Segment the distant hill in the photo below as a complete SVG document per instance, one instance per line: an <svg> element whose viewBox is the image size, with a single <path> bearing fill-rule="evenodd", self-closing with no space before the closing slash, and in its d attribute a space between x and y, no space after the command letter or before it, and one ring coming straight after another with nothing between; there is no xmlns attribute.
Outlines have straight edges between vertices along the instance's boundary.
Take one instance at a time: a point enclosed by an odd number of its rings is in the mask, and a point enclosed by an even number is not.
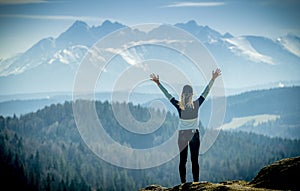
<svg viewBox="0 0 300 191"><path fill-rule="evenodd" d="M288 87L259 90L245 92L237 95L229 96L226 99L226 108L224 120L224 125L220 128L224 130L252 132L272 137L279 137L296 139L300 139L300 86ZM203 126L207 127L210 119L212 102L209 97L200 108L199 116ZM163 98L159 100L162 101L168 110L175 113L177 112L173 105L172 106L167 99ZM148 106L151 102L151 101L143 105Z"/></svg>
<svg viewBox="0 0 300 191"><path fill-rule="evenodd" d="M300 100L298 99L300 95L300 87L287 87L285 88L276 88L268 90L260 91L253 91L244 93L234 97L228 97L227 102L227 106L225 119L225 123L230 124L236 119L241 119L245 121L233 129L235 131L240 131L253 132L273 137L278 137L298 139L300 138Z"/></svg>
<svg viewBox="0 0 300 191"><path fill-rule="evenodd" d="M300 139L300 98L300 86L288 87L259 90L245 92L237 95L229 96L226 99L226 109L224 121L224 125L221 127L223 130L252 132L273 137L279 137L296 139ZM6 116L23 115L27 113L36 111L52 104L62 103L72 100L72 96L67 94L60 94L47 97L47 94L43 94L37 99L25 99L22 100L20 96L15 100L0 102L0 115ZM163 94L143 94L136 93L130 97L132 97L132 101L135 101L134 104L139 104L145 107L149 107L154 98L162 102L168 111L176 114L176 109L171 105L167 99L163 98ZM208 97L201 107L199 115L203 126L206 127L209 121L211 112L211 99ZM110 100L110 93L98 93L96 96L97 100L105 101L106 100ZM34 94L30 95L24 95L24 99L26 96L34 96Z"/></svg>

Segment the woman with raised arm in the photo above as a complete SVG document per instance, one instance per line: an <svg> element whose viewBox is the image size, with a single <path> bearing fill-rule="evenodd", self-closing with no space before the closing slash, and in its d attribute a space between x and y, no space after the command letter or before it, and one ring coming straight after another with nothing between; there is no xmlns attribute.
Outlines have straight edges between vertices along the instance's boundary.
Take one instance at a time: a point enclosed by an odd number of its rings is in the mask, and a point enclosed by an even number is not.
<svg viewBox="0 0 300 191"><path fill-rule="evenodd" d="M175 106L177 110L179 115L178 136L178 145L180 153L180 157L179 170L180 178L182 183L186 183L186 166L188 151L188 146L191 154L192 170L193 178L194 183L199 181L199 167L198 158L200 146L199 130L198 125L198 112L199 108L207 96L216 78L221 75L221 71L219 68L212 72L212 77L210 81L199 98L193 101L193 88L189 85L185 85L183 88L180 99L179 101L174 98L164 87L159 80L159 75L151 74L150 79L156 83L160 89L171 103Z"/></svg>

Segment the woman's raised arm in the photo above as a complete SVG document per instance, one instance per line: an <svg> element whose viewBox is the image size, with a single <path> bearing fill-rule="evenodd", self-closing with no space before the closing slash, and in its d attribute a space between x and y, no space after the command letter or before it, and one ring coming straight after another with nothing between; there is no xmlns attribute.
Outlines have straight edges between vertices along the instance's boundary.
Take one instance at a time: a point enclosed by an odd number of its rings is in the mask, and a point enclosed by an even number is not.
<svg viewBox="0 0 300 191"><path fill-rule="evenodd" d="M219 76L221 75L221 71L218 67L215 71L212 71L212 77L209 83L206 87L202 94L200 95L205 98L206 98L213 84L215 79Z"/></svg>
<svg viewBox="0 0 300 191"><path fill-rule="evenodd" d="M154 81L158 86L160 89L164 94L167 98L169 100L171 100L173 97L163 86L160 82L159 79L159 75L155 75L153 72L150 76L150 80Z"/></svg>

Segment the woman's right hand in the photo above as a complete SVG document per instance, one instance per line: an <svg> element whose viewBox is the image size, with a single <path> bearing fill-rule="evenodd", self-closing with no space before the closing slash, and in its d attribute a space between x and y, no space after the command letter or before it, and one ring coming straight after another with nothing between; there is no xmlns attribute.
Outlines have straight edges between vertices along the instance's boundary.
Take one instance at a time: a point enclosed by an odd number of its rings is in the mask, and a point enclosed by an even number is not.
<svg viewBox="0 0 300 191"><path fill-rule="evenodd" d="M154 81L157 85L160 85L159 79L159 75L155 75L153 72L151 75L150 73L150 80Z"/></svg>
<svg viewBox="0 0 300 191"><path fill-rule="evenodd" d="M212 79L214 80L221 75L221 71L218 67L215 71L212 71Z"/></svg>

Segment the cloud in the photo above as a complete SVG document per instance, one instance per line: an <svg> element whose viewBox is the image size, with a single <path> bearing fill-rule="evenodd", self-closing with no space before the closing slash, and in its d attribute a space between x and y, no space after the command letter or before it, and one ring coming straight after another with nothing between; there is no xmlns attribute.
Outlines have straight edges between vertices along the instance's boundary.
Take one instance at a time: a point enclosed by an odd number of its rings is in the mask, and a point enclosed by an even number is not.
<svg viewBox="0 0 300 191"><path fill-rule="evenodd" d="M183 7L205 7L222 6L226 4L223 2L175 2L173 3L162 7L165 8L171 8L176 7L174 8Z"/></svg>
<svg viewBox="0 0 300 191"><path fill-rule="evenodd" d="M47 1L45 0L0 0L0 4L27 4L42 3L47 3Z"/></svg>
<svg viewBox="0 0 300 191"><path fill-rule="evenodd" d="M59 15L36 15L18 14L0 14L0 18L2 17L11 18L15 18L32 19L50 20L75 20L92 21L100 21L104 19L98 17L82 16L77 16Z"/></svg>

